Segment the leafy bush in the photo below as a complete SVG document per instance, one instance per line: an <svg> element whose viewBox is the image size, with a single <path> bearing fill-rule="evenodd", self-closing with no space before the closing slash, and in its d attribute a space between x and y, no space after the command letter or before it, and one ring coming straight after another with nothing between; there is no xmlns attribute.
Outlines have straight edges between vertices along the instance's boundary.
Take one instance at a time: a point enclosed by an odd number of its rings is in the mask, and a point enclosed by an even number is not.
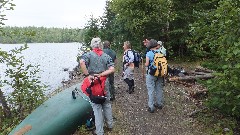
<svg viewBox="0 0 240 135"><path fill-rule="evenodd" d="M7 68L5 72L6 76L11 79L0 80L0 102L2 105L0 109L0 129L3 134L7 134L15 126L37 107L45 100L44 90L46 86L41 83L37 74L39 70L38 66L24 65L22 56L18 56L22 51L28 48L26 45L19 48L14 49L9 52L1 51L0 49L0 63L3 63L7 65ZM4 86L7 86L11 88L12 92L5 98L3 90Z"/></svg>
<svg viewBox="0 0 240 135"><path fill-rule="evenodd" d="M209 97L207 104L212 108L216 108L228 115L239 116L240 114L240 60L239 62L240 56L240 25L239 21L240 9L240 2L233 0L220 0L216 9L205 13L201 15L200 19L196 23L192 25L192 29L193 41L192 47L200 57L205 58L212 58L212 63L204 64L212 67L210 68L217 70L216 78L208 81Z"/></svg>

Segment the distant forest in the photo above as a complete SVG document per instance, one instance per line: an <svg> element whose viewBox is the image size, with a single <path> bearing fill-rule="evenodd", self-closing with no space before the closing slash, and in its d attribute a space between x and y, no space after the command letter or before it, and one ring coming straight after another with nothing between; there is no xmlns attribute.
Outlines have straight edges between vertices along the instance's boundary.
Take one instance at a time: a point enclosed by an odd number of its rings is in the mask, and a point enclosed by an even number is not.
<svg viewBox="0 0 240 135"><path fill-rule="evenodd" d="M3 27L0 32L2 33L0 39L0 43L7 44L26 43L58 43L77 42L82 42L83 32L83 30L74 28L76 29L70 28L72 29L66 28L55 28L35 27L11 27L7 26L9 27Z"/></svg>

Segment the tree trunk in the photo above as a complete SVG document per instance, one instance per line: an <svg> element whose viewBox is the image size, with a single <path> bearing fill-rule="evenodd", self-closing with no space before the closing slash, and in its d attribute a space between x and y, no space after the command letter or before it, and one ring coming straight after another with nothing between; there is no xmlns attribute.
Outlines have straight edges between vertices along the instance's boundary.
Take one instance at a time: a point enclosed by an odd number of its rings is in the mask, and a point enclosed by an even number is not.
<svg viewBox="0 0 240 135"><path fill-rule="evenodd" d="M10 109L7 104L5 97L3 94L2 90L0 88L0 104L2 104L3 110L3 112L4 116L8 118L11 117L11 113Z"/></svg>

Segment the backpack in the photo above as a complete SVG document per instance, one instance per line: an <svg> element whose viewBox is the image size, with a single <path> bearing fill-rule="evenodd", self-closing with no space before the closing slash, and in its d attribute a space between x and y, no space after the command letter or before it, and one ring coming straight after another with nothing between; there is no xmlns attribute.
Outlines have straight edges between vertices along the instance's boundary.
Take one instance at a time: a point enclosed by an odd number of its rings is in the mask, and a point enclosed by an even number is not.
<svg viewBox="0 0 240 135"><path fill-rule="evenodd" d="M149 67L149 74L157 77L163 77L167 75L167 65L168 67L167 61L165 57L162 53L152 51L154 52L154 57L153 62Z"/></svg>
<svg viewBox="0 0 240 135"><path fill-rule="evenodd" d="M90 82L87 76L86 78L84 78L81 88L84 94L85 93L90 98L91 102L98 104L103 104L105 101L107 97L106 96L105 85L106 77L102 77L95 79L97 80L93 80Z"/></svg>
<svg viewBox="0 0 240 135"><path fill-rule="evenodd" d="M134 62L133 60L134 66L135 67L139 67L139 63L141 62L141 57L140 53L134 50L129 50L130 51L132 51L134 56ZM127 57L130 57L128 55L128 51L127 52Z"/></svg>

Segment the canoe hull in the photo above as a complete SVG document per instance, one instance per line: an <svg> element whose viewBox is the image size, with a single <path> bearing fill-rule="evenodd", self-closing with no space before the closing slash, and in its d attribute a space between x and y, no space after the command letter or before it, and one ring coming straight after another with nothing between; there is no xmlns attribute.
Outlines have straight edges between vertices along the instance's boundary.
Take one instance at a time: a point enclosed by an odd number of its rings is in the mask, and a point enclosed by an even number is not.
<svg viewBox="0 0 240 135"><path fill-rule="evenodd" d="M20 130L25 128L28 127L28 131L24 134L27 135L65 135L72 134L77 128L77 127L86 122L87 117L91 114L92 110L90 103L86 100L80 96L79 96L75 99L72 98L72 92L75 88L79 88L81 84L77 84L57 94L45 102L36 109L19 124L9 135L13 135L14 134Z"/></svg>

